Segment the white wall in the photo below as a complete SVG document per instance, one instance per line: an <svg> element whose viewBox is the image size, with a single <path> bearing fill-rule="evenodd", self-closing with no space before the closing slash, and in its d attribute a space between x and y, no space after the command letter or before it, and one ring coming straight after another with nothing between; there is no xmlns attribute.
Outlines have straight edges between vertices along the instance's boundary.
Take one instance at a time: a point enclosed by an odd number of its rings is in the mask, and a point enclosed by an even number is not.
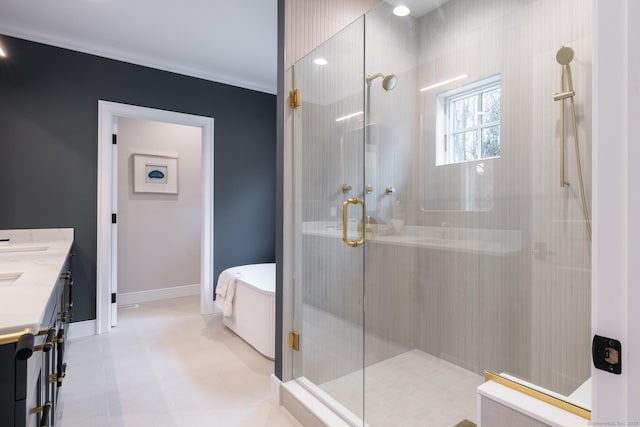
<svg viewBox="0 0 640 427"><path fill-rule="evenodd" d="M627 223L626 232L628 249L629 269L627 273L627 293L626 297L627 307L627 332L626 343L628 387L627 392L627 401L632 402L628 407L628 420L640 421L640 405L634 404L640 400L640 330L637 326L640 322L640 312L636 309L640 303L640 265L637 261L640 256L640 226L637 220L640 210L640 194L637 190L637 184L640 180L640 170L637 166L637 160L640 156L640 131L634 122L636 117L640 117L640 82L637 77L640 73L640 27L636 24L640 18L640 6L638 2L628 1L627 18L627 26L627 88L629 92L626 107L628 117L624 119L627 124L627 168L628 174L626 187L627 195ZM606 287L606 282L601 283ZM602 143L607 144L604 139Z"/></svg>
<svg viewBox="0 0 640 427"><path fill-rule="evenodd" d="M199 284L200 280L201 188L201 128L164 123L123 118L118 118L118 293L126 293L153 290L179 286ZM133 185L133 154L152 154L178 157L178 194L135 193Z"/></svg>

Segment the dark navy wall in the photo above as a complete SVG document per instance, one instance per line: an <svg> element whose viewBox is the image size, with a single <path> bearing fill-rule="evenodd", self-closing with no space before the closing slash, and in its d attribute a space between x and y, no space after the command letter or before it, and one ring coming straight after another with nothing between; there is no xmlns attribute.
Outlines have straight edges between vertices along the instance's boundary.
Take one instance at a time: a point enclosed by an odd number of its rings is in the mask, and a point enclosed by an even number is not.
<svg viewBox="0 0 640 427"><path fill-rule="evenodd" d="M74 270L74 321L95 319L96 271L97 148L98 99L211 117L215 118L214 131L215 144L214 231L215 245L214 264L216 277L226 267L245 263L273 262L275 258L276 114L276 96L144 67L9 37L0 36L8 58L0 58L0 228L52 228L73 227L76 231Z"/></svg>

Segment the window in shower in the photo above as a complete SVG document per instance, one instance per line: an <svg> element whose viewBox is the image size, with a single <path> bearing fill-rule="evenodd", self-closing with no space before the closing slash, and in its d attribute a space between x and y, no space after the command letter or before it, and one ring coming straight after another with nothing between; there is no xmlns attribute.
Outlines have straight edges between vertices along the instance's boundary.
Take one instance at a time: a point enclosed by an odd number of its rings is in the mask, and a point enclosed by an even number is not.
<svg viewBox="0 0 640 427"><path fill-rule="evenodd" d="M466 162L500 157L500 124L501 114L500 97L501 89L500 74L477 81L443 93L437 96L437 106L439 127L441 131L437 138L442 143L436 144L438 152L436 157L438 165Z"/></svg>

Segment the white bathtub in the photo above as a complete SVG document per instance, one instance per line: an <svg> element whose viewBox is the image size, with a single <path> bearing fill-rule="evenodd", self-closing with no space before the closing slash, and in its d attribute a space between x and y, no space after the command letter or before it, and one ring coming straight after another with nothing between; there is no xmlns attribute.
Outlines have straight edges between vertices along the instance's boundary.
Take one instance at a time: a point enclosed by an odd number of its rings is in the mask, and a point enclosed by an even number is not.
<svg viewBox="0 0 640 427"><path fill-rule="evenodd" d="M239 274L236 284L236 289L233 301L233 308L231 316L223 318L223 324L233 331L262 354L272 360L275 356L275 263L267 263L238 266L224 270L234 275Z"/></svg>

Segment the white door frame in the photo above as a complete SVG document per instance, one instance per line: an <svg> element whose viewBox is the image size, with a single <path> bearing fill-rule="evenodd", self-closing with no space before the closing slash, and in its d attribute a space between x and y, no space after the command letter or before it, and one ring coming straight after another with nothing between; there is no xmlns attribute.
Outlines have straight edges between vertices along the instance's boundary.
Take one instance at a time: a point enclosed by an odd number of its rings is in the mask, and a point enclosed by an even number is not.
<svg viewBox="0 0 640 427"><path fill-rule="evenodd" d="M98 198L97 217L96 330L97 334L109 332L112 324L111 299L112 282L116 279L112 273L112 266L115 261L113 243L113 228L111 220L113 205L112 197L114 189L113 184L114 165L117 160L113 155L112 141L113 121L116 116L135 119L165 122L202 128L202 183L201 276L201 301L200 306L201 314L211 314L214 310L213 292L214 288L213 259L214 248L213 229L214 198L213 194L214 142L214 118L192 115L99 100L98 105Z"/></svg>
<svg viewBox="0 0 640 427"><path fill-rule="evenodd" d="M640 16L640 3L630 0L594 0L594 25L593 116L593 257L592 286L592 332L596 334L620 340L622 345L622 375L615 375L592 368L592 424L631 425L640 421L640 347L640 265L637 258L640 253L640 199L638 192L640 169L637 164L640 153L640 132L635 121L640 114L640 89L636 80L640 70L639 42L640 32L636 24Z"/></svg>

